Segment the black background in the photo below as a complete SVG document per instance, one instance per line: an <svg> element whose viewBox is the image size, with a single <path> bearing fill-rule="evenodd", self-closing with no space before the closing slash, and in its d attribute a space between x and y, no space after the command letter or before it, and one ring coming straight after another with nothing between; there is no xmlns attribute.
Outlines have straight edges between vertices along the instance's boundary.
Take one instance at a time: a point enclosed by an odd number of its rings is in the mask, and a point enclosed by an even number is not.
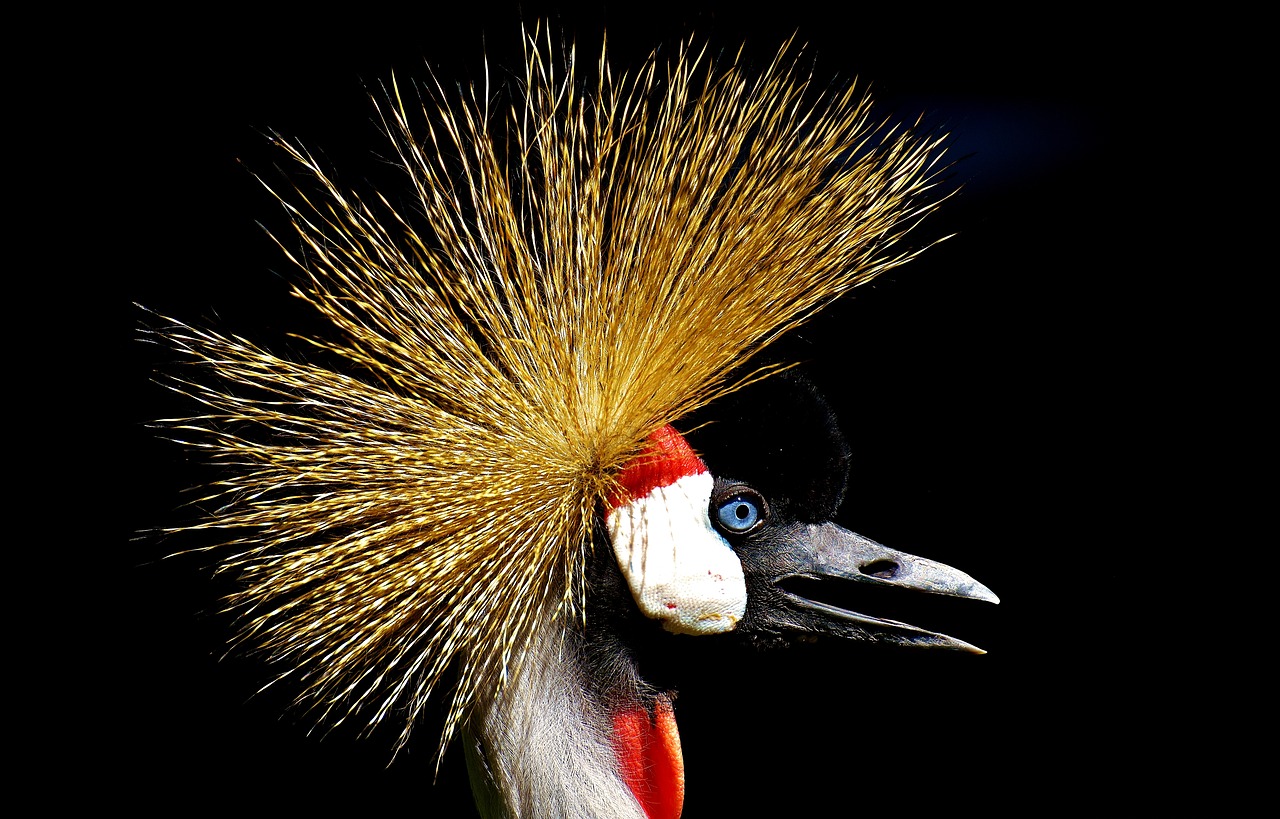
<svg viewBox="0 0 1280 819"><path fill-rule="evenodd" d="M793 33L809 45L818 76L869 83L884 114L908 121L921 113L953 135L951 185L961 189L925 227L921 238L957 235L827 311L787 345L838 406L856 462L841 522L884 544L961 567L1002 596L1000 607L975 607L939 628L990 651L982 657L844 646L797 649L691 673L677 705L686 760L688 817L1010 810L1132 796L1129 760L1148 740L1144 653L1132 637L1146 616L1118 547L1132 555L1140 530L1124 491L1146 448L1128 399L1146 375L1115 342L1134 268L1102 239L1125 228L1114 181L1133 154L1131 122L1141 104L1147 67L1132 68L1117 21L1083 17L1031 22L964 11L844 7L838 14L799 6L751 15L738 3L483 4L474 9L386 8L373 4L286 14L218 7L203 17L146 21L164 34L133 39L112 58L123 172L137 196L129 223L146 238L127 276L128 301L177 318L277 343L307 315L285 294L288 265L261 228L285 228L284 214L252 176L284 160L263 135L271 129L317 150L353 186L382 172L372 154L383 149L366 93L390 77L422 78L428 65L445 83L481 81L485 54L493 68L520 68L519 21L544 19L592 52L606 26L614 66L635 67L656 45L669 48L691 32L725 52L743 43L761 60ZM398 809L429 816L471 815L465 773L455 752L432 784L433 737L421 737L390 765L390 734L361 740L341 729L322 739L283 711L287 692L251 696L265 673L250 660L220 658L228 625L219 617L208 557L160 558L190 543L136 532L188 520L181 491L202 473L144 422L184 412L182 401L147 380L169 365L162 350L130 341L127 538L106 617L105 677L119 683L101 773L104 801L150 811L196 809L373 814ZM129 336L149 319L129 304Z"/></svg>

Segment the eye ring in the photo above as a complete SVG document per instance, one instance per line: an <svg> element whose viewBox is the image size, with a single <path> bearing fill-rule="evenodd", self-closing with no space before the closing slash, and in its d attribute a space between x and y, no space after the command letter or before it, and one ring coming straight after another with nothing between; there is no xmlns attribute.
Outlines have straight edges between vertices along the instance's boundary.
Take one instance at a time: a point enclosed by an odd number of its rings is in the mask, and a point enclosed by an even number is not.
<svg viewBox="0 0 1280 819"><path fill-rule="evenodd" d="M733 535L743 535L755 531L763 525L768 516L768 507L763 497L755 490L744 485L737 485L729 488L712 500L710 517L723 532Z"/></svg>

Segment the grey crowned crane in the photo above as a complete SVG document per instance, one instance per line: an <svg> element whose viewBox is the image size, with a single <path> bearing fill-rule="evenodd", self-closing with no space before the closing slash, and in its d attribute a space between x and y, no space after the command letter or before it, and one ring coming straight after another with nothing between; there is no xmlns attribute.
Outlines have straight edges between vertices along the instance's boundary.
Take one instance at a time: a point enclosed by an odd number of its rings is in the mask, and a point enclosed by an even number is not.
<svg viewBox="0 0 1280 819"><path fill-rule="evenodd" d="M611 74L602 51L591 81L581 80L573 51L558 59L530 36L524 78L509 108L474 93L452 103L438 84L419 89L420 106L394 81L377 108L407 181L408 198L347 193L301 146L279 140L317 188L281 196L297 234L281 246L301 272L293 291L332 325L305 356L282 357L247 340L167 320L154 334L197 366L172 384L207 408L202 415L171 422L176 434L228 468L207 499L216 512L193 527L220 532L221 568L239 579L228 606L242 618L237 644L264 655L319 723L398 724L402 743L449 679L440 749L461 741L483 816L676 818L683 802L684 774L671 696L680 671L670 659L714 642L776 643L822 636L978 651L958 639L848 607L849 598L816 591L824 583L900 589L996 602L990 591L958 570L881 546L833 524L848 472L848 450L820 397L807 384L758 361L761 350L848 290L913 257L897 241L930 211L939 139L874 127L866 98L850 89L814 90L787 49L756 75L687 47L626 77ZM742 447L753 424L780 422L789 428L782 449ZM706 424L701 412L739 407ZM783 401L750 400L766 387Z"/></svg>

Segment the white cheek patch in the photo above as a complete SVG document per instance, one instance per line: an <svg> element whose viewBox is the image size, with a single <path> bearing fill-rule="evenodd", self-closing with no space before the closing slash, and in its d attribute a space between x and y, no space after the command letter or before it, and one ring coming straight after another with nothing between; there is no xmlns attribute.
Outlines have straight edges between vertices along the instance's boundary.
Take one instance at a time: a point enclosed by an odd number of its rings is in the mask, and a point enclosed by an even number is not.
<svg viewBox="0 0 1280 819"><path fill-rule="evenodd" d="M745 611L747 594L741 562L728 544L712 527L707 513L714 480L706 471L677 478L673 483L653 487L646 495L621 504L607 514L606 521L617 561L641 610L649 618L660 620L667 631L697 635L727 632L735 628Z"/></svg>

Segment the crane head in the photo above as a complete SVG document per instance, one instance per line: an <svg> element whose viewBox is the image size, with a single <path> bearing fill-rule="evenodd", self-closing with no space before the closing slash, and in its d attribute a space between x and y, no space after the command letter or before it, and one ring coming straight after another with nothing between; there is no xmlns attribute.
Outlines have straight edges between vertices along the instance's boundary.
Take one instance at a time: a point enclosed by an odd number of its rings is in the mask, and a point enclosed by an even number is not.
<svg viewBox="0 0 1280 819"><path fill-rule="evenodd" d="M954 567L883 546L834 522L845 493L850 461L850 450L827 403L807 380L784 374L743 392L718 407L716 418L691 436L705 448L705 462L669 427L653 437L651 450L623 475L648 498L609 510L610 537L623 574L641 611L669 631L698 635L734 632L756 643L786 642L822 636L984 653L965 641L888 616L882 609L899 610L895 596L937 595L999 603L989 588ZM655 463L667 463L667 471L653 468Z"/></svg>

